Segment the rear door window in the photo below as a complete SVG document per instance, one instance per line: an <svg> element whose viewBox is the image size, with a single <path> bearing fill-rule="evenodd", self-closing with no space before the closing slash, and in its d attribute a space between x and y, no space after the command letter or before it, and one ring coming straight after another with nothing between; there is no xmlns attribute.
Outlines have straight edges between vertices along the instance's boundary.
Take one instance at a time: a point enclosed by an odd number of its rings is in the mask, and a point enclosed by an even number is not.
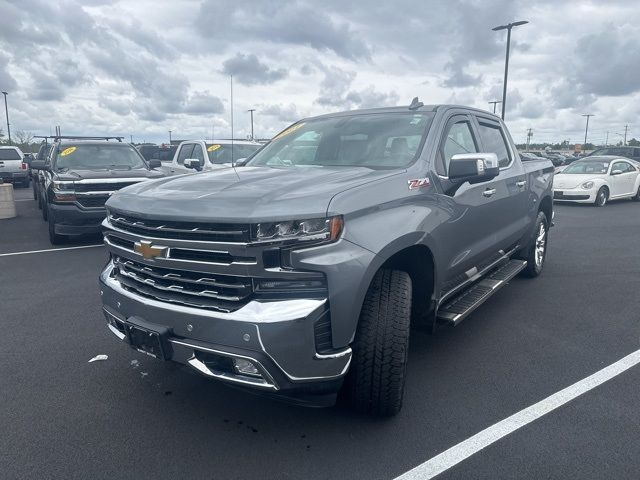
<svg viewBox="0 0 640 480"><path fill-rule="evenodd" d="M481 141L483 145L483 153L494 153L497 155L500 169L501 168L509 166L511 162L511 157L504 134L500 126L493 124L479 122L479 133Z"/></svg>

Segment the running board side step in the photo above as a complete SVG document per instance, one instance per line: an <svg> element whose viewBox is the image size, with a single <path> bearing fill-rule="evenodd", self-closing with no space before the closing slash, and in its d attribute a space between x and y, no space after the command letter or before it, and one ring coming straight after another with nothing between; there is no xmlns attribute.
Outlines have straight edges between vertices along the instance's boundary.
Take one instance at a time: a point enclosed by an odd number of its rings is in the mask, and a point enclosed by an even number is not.
<svg viewBox="0 0 640 480"><path fill-rule="evenodd" d="M458 324L527 266L527 262L523 260L511 260L493 271L484 278L470 287L466 289L439 308L437 314L437 320L441 322L450 324L454 326Z"/></svg>

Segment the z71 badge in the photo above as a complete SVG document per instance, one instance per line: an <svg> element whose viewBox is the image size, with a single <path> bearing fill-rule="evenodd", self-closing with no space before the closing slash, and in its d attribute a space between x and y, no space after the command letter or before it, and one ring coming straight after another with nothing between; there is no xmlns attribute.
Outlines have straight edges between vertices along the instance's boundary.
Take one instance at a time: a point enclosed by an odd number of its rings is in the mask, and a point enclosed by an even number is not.
<svg viewBox="0 0 640 480"><path fill-rule="evenodd" d="M416 179L408 180L408 186L409 190L417 189L430 186L430 182L428 178L419 178L421 179Z"/></svg>

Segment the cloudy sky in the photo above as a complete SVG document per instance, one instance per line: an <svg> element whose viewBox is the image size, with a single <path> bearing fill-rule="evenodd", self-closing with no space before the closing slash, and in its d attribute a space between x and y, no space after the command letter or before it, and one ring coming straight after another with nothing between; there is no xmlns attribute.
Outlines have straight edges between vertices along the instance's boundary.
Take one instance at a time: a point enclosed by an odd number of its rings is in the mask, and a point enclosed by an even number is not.
<svg viewBox="0 0 640 480"><path fill-rule="evenodd" d="M610 143L618 141L626 123L632 136L640 137L640 8L637 1L445 0L341 1L270 0L80 1L0 0L0 90L8 90L11 127L45 135L59 124L65 134L132 134L134 141L164 141L172 129L174 138L230 137L229 74L234 76L235 138L250 134L249 108L255 108L255 136L267 138L301 117L332 111L409 103L415 95L426 103L456 103L489 109L488 101L501 98L506 32L491 32L492 26L525 19L531 23L513 30L506 122L517 142L524 142L527 127L534 130L534 141L582 140L584 133L584 113L595 114L590 123L590 140L603 143L608 130Z"/></svg>

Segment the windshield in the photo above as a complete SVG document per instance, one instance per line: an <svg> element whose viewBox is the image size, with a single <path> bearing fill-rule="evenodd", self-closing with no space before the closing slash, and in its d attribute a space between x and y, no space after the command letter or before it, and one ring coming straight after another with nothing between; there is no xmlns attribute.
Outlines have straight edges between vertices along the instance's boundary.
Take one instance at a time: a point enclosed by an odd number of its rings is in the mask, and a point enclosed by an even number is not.
<svg viewBox="0 0 640 480"><path fill-rule="evenodd" d="M564 174L603 174L607 173L610 161L594 161L585 161L575 162L570 165L564 169L561 173Z"/></svg>
<svg viewBox="0 0 640 480"><path fill-rule="evenodd" d="M0 160L21 160L21 158L17 150L13 148L7 148L5 149L0 149Z"/></svg>
<svg viewBox="0 0 640 480"><path fill-rule="evenodd" d="M255 166L289 167L294 166L354 166L372 168L395 168L408 166L417 156L423 139L433 118L433 113L396 112L381 114L365 114L324 118L295 124L279 134L249 161L248 165Z"/></svg>
<svg viewBox="0 0 640 480"><path fill-rule="evenodd" d="M67 145L60 146L56 159L56 169L125 169L144 168L146 166L141 156L135 148L126 144L115 144Z"/></svg>
<svg viewBox="0 0 640 480"><path fill-rule="evenodd" d="M632 152L631 149L619 148L604 148L593 151L589 156L604 155L608 155L621 156L625 157L631 155Z"/></svg>
<svg viewBox="0 0 640 480"><path fill-rule="evenodd" d="M231 148L231 144L227 144L223 145L214 143L207 143L207 152L210 162L214 164L232 163ZM249 157L255 153L262 145L233 144L233 160L236 161L240 159Z"/></svg>

